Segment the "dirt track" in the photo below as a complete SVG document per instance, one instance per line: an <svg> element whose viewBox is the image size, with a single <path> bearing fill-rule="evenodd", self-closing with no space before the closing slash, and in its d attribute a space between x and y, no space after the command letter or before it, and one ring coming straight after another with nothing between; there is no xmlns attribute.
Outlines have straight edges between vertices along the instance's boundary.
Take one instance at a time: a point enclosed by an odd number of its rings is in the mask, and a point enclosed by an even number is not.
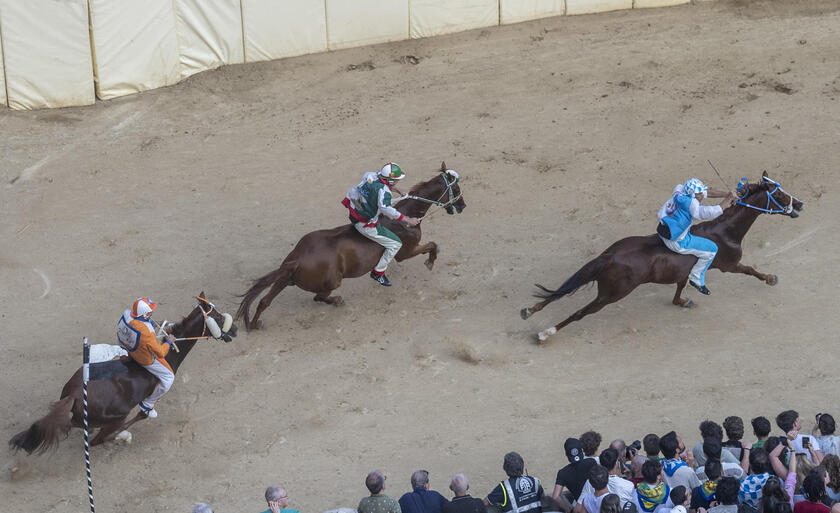
<svg viewBox="0 0 840 513"><path fill-rule="evenodd" d="M348 305L338 309L311 302L311 294L288 288L264 315L265 330L241 335L232 344L208 343L191 354L159 409L161 418L136 425L133 444L93 450L98 511L189 511L197 501L209 502L217 512L262 511L265 486L283 482L295 507L306 513L359 503L366 471L383 468L392 497L407 491L412 470L430 469L433 487L445 492L449 475L466 472L475 496L484 496L501 476L501 456L510 449L523 453L529 471L550 486L563 458L562 440L592 427L609 439L677 429L694 443L700 419L774 414L793 406L809 419L818 411L837 412L836 303L840 93L839 6L835 0L731 1L674 8L552 19L455 35L221 69L194 77L180 85L84 108L34 112L0 111L0 217L0 317L3 321L2 432L6 440L42 415L78 364L82 336L109 342L121 310L138 294L160 299L159 319L185 315L200 290L231 312L250 280L276 267L303 233L346 221L339 199L362 173L392 159L408 170L410 184L430 177L442 160L462 173L467 209L459 216L437 215L424 224L424 236L444 249L432 273L417 259L393 266L391 290L362 279L347 281L340 290ZM741 177L759 178L762 168L807 203L800 219L761 217L745 240L745 262L781 278L775 289L749 277L709 273L710 299L689 292L699 307L687 312L669 305L674 288L650 285L537 346L532 336L587 303L595 293L587 289L522 322L517 311L530 304L534 281L554 287L618 237L652 232L656 210L676 182L695 175L719 186L705 159L711 159L731 184ZM87 506L81 436L76 430L51 457L6 456L0 486L4 511L83 511Z"/></svg>

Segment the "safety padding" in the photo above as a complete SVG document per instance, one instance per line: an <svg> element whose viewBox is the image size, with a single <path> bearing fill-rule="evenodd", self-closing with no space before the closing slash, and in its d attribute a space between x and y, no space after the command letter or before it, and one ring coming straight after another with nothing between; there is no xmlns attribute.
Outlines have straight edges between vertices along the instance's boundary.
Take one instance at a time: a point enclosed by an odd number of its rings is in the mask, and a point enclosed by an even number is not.
<svg viewBox="0 0 840 513"><path fill-rule="evenodd" d="M691 0L634 0L633 8L647 8L666 7L679 5L686 4L691 2Z"/></svg>
<svg viewBox="0 0 840 513"><path fill-rule="evenodd" d="M176 33L173 0L90 0L91 33L94 51L94 66L97 96L102 99L107 99L174 84L180 80L179 50Z"/></svg>
<svg viewBox="0 0 840 513"><path fill-rule="evenodd" d="M214 69L227 64L244 63L244 44L242 30L241 5L239 0L175 0L176 30L180 53L180 72L182 79L202 71Z"/></svg>
<svg viewBox="0 0 840 513"><path fill-rule="evenodd" d="M93 104L95 100L88 26L87 0L0 0L0 21L2 25L3 53L5 64L5 93L10 108L23 109L52 108Z"/></svg>
<svg viewBox="0 0 840 513"><path fill-rule="evenodd" d="M245 45L245 62L251 62L267 60L319 52L327 50L325 2L320 0L241 0Z"/></svg>
<svg viewBox="0 0 840 513"><path fill-rule="evenodd" d="M507 24L520 22L561 15L565 14L565 0L500 0L500 20L501 24Z"/></svg>
<svg viewBox="0 0 840 513"><path fill-rule="evenodd" d="M416 38L427 37L484 27L498 25L499 21L499 5L498 0L411 0L409 7L410 31L410 38Z"/></svg>
<svg viewBox="0 0 840 513"><path fill-rule="evenodd" d="M566 0L566 14L570 15L594 13L626 9L631 9L633 6L633 0Z"/></svg>
<svg viewBox="0 0 840 513"><path fill-rule="evenodd" d="M409 0L326 0L326 10L328 45L331 50L394 41L409 39Z"/></svg>
<svg viewBox="0 0 840 513"><path fill-rule="evenodd" d="M0 105L7 106L7 100L5 78L5 72L3 62L2 31L2 27L0 24Z"/></svg>

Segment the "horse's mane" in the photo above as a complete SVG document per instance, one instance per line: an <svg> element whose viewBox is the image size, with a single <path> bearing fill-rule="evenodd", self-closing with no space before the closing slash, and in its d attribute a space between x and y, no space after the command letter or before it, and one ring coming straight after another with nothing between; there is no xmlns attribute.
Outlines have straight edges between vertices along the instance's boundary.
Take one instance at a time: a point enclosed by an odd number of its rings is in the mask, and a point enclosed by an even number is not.
<svg viewBox="0 0 840 513"><path fill-rule="evenodd" d="M747 183L748 191L745 197L737 200L745 202L756 193L766 190L766 185L762 182L755 183ZM723 221L730 218L735 215L741 209L729 207L731 208L724 210L723 214L717 218L710 221L707 221L715 223Z"/></svg>
<svg viewBox="0 0 840 513"><path fill-rule="evenodd" d="M426 185L436 178L438 176L436 176L426 181L420 182L419 182L413 186L412 187L407 194L416 195L421 187Z"/></svg>

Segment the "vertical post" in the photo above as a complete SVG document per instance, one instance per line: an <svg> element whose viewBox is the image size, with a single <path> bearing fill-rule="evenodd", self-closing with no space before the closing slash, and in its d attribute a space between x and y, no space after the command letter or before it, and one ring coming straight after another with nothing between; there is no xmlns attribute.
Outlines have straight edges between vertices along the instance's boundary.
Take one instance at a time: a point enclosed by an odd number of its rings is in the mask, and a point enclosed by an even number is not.
<svg viewBox="0 0 840 513"><path fill-rule="evenodd" d="M86 470L90 508L91 513L95 513L94 506L94 499L91 474L90 453L89 444L88 421L88 409L87 386L89 379L90 347L88 343L87 337L84 337L83 342L83 421L84 443Z"/></svg>

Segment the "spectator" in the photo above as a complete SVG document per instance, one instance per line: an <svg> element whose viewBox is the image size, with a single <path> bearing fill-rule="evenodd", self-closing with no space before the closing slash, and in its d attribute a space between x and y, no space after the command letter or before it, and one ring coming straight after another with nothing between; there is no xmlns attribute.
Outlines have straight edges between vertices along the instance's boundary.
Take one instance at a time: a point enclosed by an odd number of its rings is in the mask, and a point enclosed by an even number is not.
<svg viewBox="0 0 840 513"><path fill-rule="evenodd" d="M774 511L778 503L786 503L789 507L792 502L790 497L777 476L770 476L762 489L762 497L759 503L758 513L770 513Z"/></svg>
<svg viewBox="0 0 840 513"><path fill-rule="evenodd" d="M586 495L581 494L581 500L575 505L573 513L600 513L601 507L601 503L608 494L609 473L602 465L596 465L590 470L587 483L591 486L594 492Z"/></svg>
<svg viewBox="0 0 840 513"><path fill-rule="evenodd" d="M610 443L609 447L615 449L618 454L618 459L621 471L621 475L626 478L630 476L630 469L628 461L628 453L632 451L631 457L636 454L633 448L629 451L627 446L623 439L617 439Z"/></svg>
<svg viewBox="0 0 840 513"><path fill-rule="evenodd" d="M370 496L362 498L357 509L359 513L401 513L401 509L398 501L384 494L386 477L381 471L376 470L369 473L366 478L365 484L370 493Z"/></svg>
<svg viewBox="0 0 840 513"><path fill-rule="evenodd" d="M779 478L784 480L784 488L789 498L790 505L792 509L794 503L793 499L795 492L797 477L797 458L793 456L787 448L789 441L780 444L778 437L775 444L771 443L773 439L767 441L765 448L773 446L768 455L770 460L772 469ZM786 451L789 465L786 469L780 458L783 451Z"/></svg>
<svg viewBox="0 0 840 513"><path fill-rule="evenodd" d="M670 491L670 487L661 479L662 473L662 465L656 460L650 459L643 464L642 471L644 481L637 486L636 491L636 506L639 513L654 513L658 510L661 512L672 507L669 497Z"/></svg>
<svg viewBox="0 0 840 513"><path fill-rule="evenodd" d="M766 440L767 440L771 430L771 423L766 417L760 416L752 419L751 424L753 428L754 435L757 437L757 441L751 447L763 447Z"/></svg>
<svg viewBox="0 0 840 513"><path fill-rule="evenodd" d="M690 501L690 495L687 490L684 486L681 485L671 489L669 495L672 505L672 513L674 508L682 506L684 512L688 508Z"/></svg>
<svg viewBox="0 0 840 513"><path fill-rule="evenodd" d="M402 513L440 513L442 505L448 502L438 491L430 490L429 473L425 470L417 470L412 475L410 480L413 491L405 494L398 500Z"/></svg>
<svg viewBox="0 0 840 513"><path fill-rule="evenodd" d="M722 465L719 459L710 458L704 467L704 475L706 479L697 487L691 490L691 498L689 510L693 512L701 508L709 509L711 502L715 500L716 490L720 477L722 477ZM700 469L697 470L699 475Z"/></svg>
<svg viewBox="0 0 840 513"><path fill-rule="evenodd" d="M811 462L807 455L803 453L795 454L796 464L796 486L795 488L796 492L793 499L794 505L799 502L807 500L802 492L804 484L804 479L811 474L815 467Z"/></svg>
<svg viewBox="0 0 840 513"><path fill-rule="evenodd" d="M484 500L485 506L492 504L498 506L502 512L520 513L526 511L533 513L542 513L542 505L543 489L537 478L524 475L524 461L518 453L511 452L504 455L503 468L508 477L493 489Z"/></svg>
<svg viewBox="0 0 840 513"><path fill-rule="evenodd" d="M741 417L735 416L728 416L723 423L723 429L725 430L728 440L722 443L723 447L731 452L736 459L740 461L742 457L742 439L744 435L744 425Z"/></svg>
<svg viewBox="0 0 840 513"><path fill-rule="evenodd" d="M796 435L792 442L792 448L795 453L802 453L806 454L813 464L819 465L823 456L819 442L816 438L799 433L801 426L801 421L798 413L793 410L786 410L777 415L776 420L777 425L785 434L795 431Z"/></svg>
<svg viewBox="0 0 840 513"><path fill-rule="evenodd" d="M471 497L468 493L469 484L465 474L459 473L452 478L449 488L455 494L451 502L446 502L441 505L441 513L487 513L486 507L481 499Z"/></svg>
<svg viewBox="0 0 840 513"><path fill-rule="evenodd" d="M722 443L723 439L723 431L720 425L710 420L706 420L700 423L699 429L701 434L701 440L705 441L708 438L714 438L718 440ZM703 442L701 441L694 445L691 451L693 455L696 465L700 466L705 465L706 457L703 451ZM721 457L721 461L727 463L741 463L736 457L727 450L722 452Z"/></svg>
<svg viewBox="0 0 840 513"><path fill-rule="evenodd" d="M700 485L700 481L694 471L691 456L691 452L686 452L682 441L675 432L672 431L660 437L660 449L663 455L667 459L663 462L664 478L669 487L673 488L680 485L684 486L688 489L692 489ZM688 461L684 461L680 456L685 453Z"/></svg>
<svg viewBox="0 0 840 513"><path fill-rule="evenodd" d="M763 487L770 475L770 463L768 453L762 448L757 448L747 451L749 458L749 466L751 474L742 481L739 492L739 503L744 504L753 510L757 510L762 494Z"/></svg>
<svg viewBox="0 0 840 513"><path fill-rule="evenodd" d="M265 492L265 499L269 508L262 513L299 513L297 510L285 509L287 507L289 502L287 493L284 487L277 485L272 485L267 488Z"/></svg>
<svg viewBox="0 0 840 513"><path fill-rule="evenodd" d="M615 494L610 493L605 496L601 503L600 513L620 513L622 509L620 498Z"/></svg>
<svg viewBox="0 0 840 513"><path fill-rule="evenodd" d="M826 493L824 481L817 473L812 473L806 477L803 483L803 488L804 494L807 500L795 504L794 509L794 513L830 513L830 508L822 503Z"/></svg>
<svg viewBox="0 0 840 513"><path fill-rule="evenodd" d="M588 472L597 464L593 459L585 458L581 446L580 441L574 438L568 438L565 442L564 447L565 453L569 461L569 464L557 471L555 486L551 497L559 504L563 503L561 497L565 489L568 489L569 495L568 502L573 502L578 499L585 483L588 478Z"/></svg>
<svg viewBox="0 0 840 513"><path fill-rule="evenodd" d="M637 454L631 462L631 476L630 480L634 485L638 485L640 483L644 481L642 473L642 468L645 462L648 461L648 457L640 454Z"/></svg>
<svg viewBox="0 0 840 513"><path fill-rule="evenodd" d="M826 489L827 496L834 502L840 501L840 459L833 453L831 454L826 454L821 464L826 470L829 480Z"/></svg>
<svg viewBox="0 0 840 513"><path fill-rule="evenodd" d="M630 481L621 477L621 469L617 451L611 447L601 452L599 460L601 465L608 473L607 491L611 494L616 494L620 499L620 507L622 508L628 503L632 503L634 498L635 490L634 484ZM586 497L595 493L597 489L594 484L589 479L584 486L580 496L582 500Z"/></svg>
<svg viewBox="0 0 840 513"><path fill-rule="evenodd" d="M835 421L830 414L817 414L816 421L812 434L817 438L822 452L826 456L832 453L840 458L840 437L834 434L836 428Z"/></svg>
<svg viewBox="0 0 840 513"><path fill-rule="evenodd" d="M722 452L721 442L714 438L706 438L703 443L703 452L707 459L707 465L709 460L716 460L720 463ZM727 476L734 477L740 480L745 477L746 473L740 464L732 463L721 463L722 475ZM705 472L705 466L701 466L696 469L695 473L700 481L708 480L708 476Z"/></svg>
<svg viewBox="0 0 840 513"><path fill-rule="evenodd" d="M648 459L659 461L661 462L664 459L659 456L660 450L660 442L659 437L655 434L652 433L645 436L642 441L644 451Z"/></svg>
<svg viewBox="0 0 840 513"><path fill-rule="evenodd" d="M581 446L584 453L585 457L591 458L597 460L595 455L602 440L602 436L598 433L593 431L589 431L582 434L579 440L580 440Z"/></svg>
<svg viewBox="0 0 840 513"><path fill-rule="evenodd" d="M208 504L204 503L198 503L194 508L192 512L193 513L213 513L212 510Z"/></svg>
<svg viewBox="0 0 840 513"><path fill-rule="evenodd" d="M722 477L719 481L715 491L715 494L718 505L709 509L707 513L737 513L738 507L737 506L740 484L737 479L730 477Z"/></svg>

